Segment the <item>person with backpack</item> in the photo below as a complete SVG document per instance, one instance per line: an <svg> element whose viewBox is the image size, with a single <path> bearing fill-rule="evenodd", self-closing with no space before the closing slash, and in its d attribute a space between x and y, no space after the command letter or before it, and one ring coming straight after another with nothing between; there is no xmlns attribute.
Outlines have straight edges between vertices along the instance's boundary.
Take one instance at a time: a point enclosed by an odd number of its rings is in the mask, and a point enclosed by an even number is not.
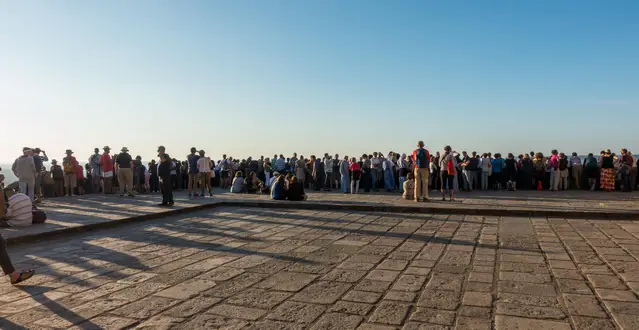
<svg viewBox="0 0 639 330"><path fill-rule="evenodd" d="M99 152L99 148L94 148L94 154L89 157L88 161L91 171L91 176L90 176L92 188L94 193L98 193L100 190L101 173L100 162L100 158L101 156Z"/></svg>
<svg viewBox="0 0 639 330"><path fill-rule="evenodd" d="M63 158L62 163L63 161L64 181L65 191L67 196L75 196L74 191L77 184L76 169L76 165L79 165L76 159L73 155L73 151L68 148L65 152L66 156Z"/></svg>
<svg viewBox="0 0 639 330"><path fill-rule="evenodd" d="M57 160L53 159L51 162L50 172L54 181L55 187L55 197L63 197L64 195L64 173L62 168L59 164L58 166Z"/></svg>
<svg viewBox="0 0 639 330"><path fill-rule="evenodd" d="M450 146L445 146L444 153L441 157L439 162L440 162L441 183L442 201L446 201L446 189L448 189L450 201L454 201L454 180L456 172L456 162L452 150Z"/></svg>
<svg viewBox="0 0 639 330"><path fill-rule="evenodd" d="M430 161L431 157L423 141L418 141L416 150L414 150L412 157L414 165L414 175L415 179L414 188L414 198L415 202L424 201L424 202L429 201L428 191L429 189L430 167Z"/></svg>

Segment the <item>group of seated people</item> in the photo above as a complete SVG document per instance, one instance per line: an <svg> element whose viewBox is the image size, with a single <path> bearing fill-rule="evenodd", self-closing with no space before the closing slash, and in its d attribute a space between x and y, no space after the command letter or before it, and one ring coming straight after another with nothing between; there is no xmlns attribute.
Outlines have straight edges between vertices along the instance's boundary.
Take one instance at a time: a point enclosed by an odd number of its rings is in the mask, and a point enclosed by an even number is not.
<svg viewBox="0 0 639 330"><path fill-rule="evenodd" d="M268 182L264 182L258 178L255 172L250 172L247 178L243 178L241 172L237 171L231 185L230 192L233 193L255 193L270 194L271 198L275 200L281 200L302 201L307 199L302 183L294 176L290 174L283 175L276 171Z"/></svg>

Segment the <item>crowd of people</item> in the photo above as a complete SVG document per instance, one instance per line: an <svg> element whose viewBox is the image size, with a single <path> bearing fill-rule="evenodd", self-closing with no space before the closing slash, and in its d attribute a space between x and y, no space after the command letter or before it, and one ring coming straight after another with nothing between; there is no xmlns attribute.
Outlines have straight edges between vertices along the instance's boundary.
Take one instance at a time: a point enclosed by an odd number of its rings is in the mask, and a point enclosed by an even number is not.
<svg viewBox="0 0 639 330"><path fill-rule="evenodd" d="M602 150L596 158L591 152L585 159L573 152L570 156L553 149L548 157L539 151L516 155L509 153L504 159L500 153L455 152L449 145L431 155L420 140L417 147L410 156L396 152L363 154L360 158L326 154L321 158L312 155L308 158L295 154L287 159L282 154L267 158L234 159L225 155L217 162L206 156L205 151L192 148L184 161L171 158L163 146L158 147L158 159L144 165L140 156L133 158L125 146L117 154L111 155L111 147L96 148L84 167L78 163L72 150L67 150L60 164L54 158L48 170L44 165L49 159L44 149L25 147L21 156L14 161L11 169L19 180L6 188L3 183L4 177L0 174L0 187L4 194L0 202L0 227L16 227L29 226L33 222L34 206L44 196L72 196L86 192L134 196L138 193L162 192L162 206L173 206L173 189L187 189L189 198L213 196L212 187L219 186L233 193L268 193L273 200L303 201L307 199L305 189L330 191L336 189L343 193L375 192L382 189L388 192L399 191L406 200L429 201L429 191L441 191L442 200L453 201L456 191L501 190L514 191L518 189L559 191L571 188L608 191L620 190L628 192L637 187L637 161L627 149L621 149L619 155L607 150ZM0 264L12 283L16 284L34 275L33 270L17 271L12 267L3 238L0 242Z"/></svg>
<svg viewBox="0 0 639 330"><path fill-rule="evenodd" d="M601 151L598 158L591 154L584 158L573 152L570 156L553 149L548 157L539 151L516 155L509 152L505 158L499 153L456 152L449 146L432 154L420 142L416 150L409 156L395 152L364 154L360 158L326 154L322 157L311 156L306 158L295 153L287 159L283 154L268 157L237 159L224 155L216 162L206 155L205 151L192 148L183 162L167 155L163 146L158 148L158 158L144 164L140 156L132 157L126 147L121 148L119 153L111 154L111 147L96 148L84 166L80 165L72 150L67 150L60 163L54 158L48 170L42 165L50 159L45 151L38 148L24 148L22 155L15 160L12 169L18 179L15 188L36 203L45 195L54 196L72 196L88 192L110 194L117 193L134 197L136 193L146 193L187 189L190 199L213 195L212 186L219 186L233 193L274 193L273 185L281 179L286 194L293 188L293 199L304 200L304 189L323 190L338 190L343 193L375 192L381 190L388 192L398 191L411 199L428 198L428 191L442 191L442 198L454 199L454 194L459 191L532 189L557 191L566 189L613 190L632 191L637 185L637 162L629 150L622 149L619 155L607 150ZM168 193L162 205L173 205L173 199ZM282 198L277 191L272 198Z"/></svg>

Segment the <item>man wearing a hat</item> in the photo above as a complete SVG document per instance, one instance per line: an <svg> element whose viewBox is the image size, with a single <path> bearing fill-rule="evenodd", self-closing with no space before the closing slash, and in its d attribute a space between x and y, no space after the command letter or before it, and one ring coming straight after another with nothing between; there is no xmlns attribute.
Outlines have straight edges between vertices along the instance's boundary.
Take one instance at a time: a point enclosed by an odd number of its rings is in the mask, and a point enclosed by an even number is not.
<svg viewBox="0 0 639 330"><path fill-rule="evenodd" d="M37 173L33 156L33 152L31 148L25 147L23 150L23 154L15 160L12 166L12 170L15 175L18 178L19 192L29 196L32 201L34 200L34 192Z"/></svg>
<svg viewBox="0 0 639 330"><path fill-rule="evenodd" d="M120 196L124 196L125 188L126 188L129 197L134 197L133 190L133 181L132 162L132 158L128 152L129 151L127 147L123 147L120 154L116 158L116 168L118 175L118 180L120 192Z"/></svg>
<svg viewBox="0 0 639 330"><path fill-rule="evenodd" d="M99 164L100 162L100 167L103 180L103 194L112 194L113 192L114 164L110 154L110 150L111 150L109 146L103 146L103 153L100 157Z"/></svg>
<svg viewBox="0 0 639 330"><path fill-rule="evenodd" d="M67 196L74 196L74 191L77 182L76 175L75 171L78 164L76 159L73 155L73 151L68 148L65 152L66 156L62 159L62 165L64 173L64 184Z"/></svg>
<svg viewBox="0 0 639 330"><path fill-rule="evenodd" d="M55 184L55 196L58 197L63 197L64 195L64 173L62 167L58 164L57 160L53 159L51 163L50 171Z"/></svg>

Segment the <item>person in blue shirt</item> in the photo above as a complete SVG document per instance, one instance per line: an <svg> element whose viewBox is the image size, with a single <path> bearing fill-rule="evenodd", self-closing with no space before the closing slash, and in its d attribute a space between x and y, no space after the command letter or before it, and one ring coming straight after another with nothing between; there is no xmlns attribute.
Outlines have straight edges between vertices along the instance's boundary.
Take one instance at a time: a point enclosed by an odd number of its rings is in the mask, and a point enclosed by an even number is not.
<svg viewBox="0 0 639 330"><path fill-rule="evenodd" d="M492 168L492 176L497 190L501 190L502 184L503 175L502 174L504 166L505 168L505 163L503 158L502 158L500 153L496 153L494 160L493 158L491 162Z"/></svg>
<svg viewBox="0 0 639 330"><path fill-rule="evenodd" d="M279 175L275 180L271 188L271 198L274 200L284 200L287 198L286 194L285 177L284 175Z"/></svg>

